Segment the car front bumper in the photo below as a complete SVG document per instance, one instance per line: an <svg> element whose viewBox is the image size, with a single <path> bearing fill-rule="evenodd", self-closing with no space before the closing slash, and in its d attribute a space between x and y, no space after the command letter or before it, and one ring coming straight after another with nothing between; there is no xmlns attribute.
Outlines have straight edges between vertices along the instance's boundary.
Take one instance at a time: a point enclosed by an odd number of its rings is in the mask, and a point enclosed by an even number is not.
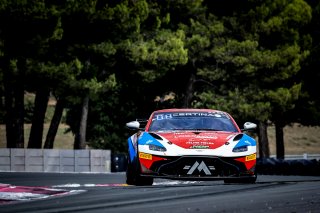
<svg viewBox="0 0 320 213"><path fill-rule="evenodd" d="M238 178L255 177L255 169L256 161L255 157L251 157L245 156L237 158L224 157L206 156L188 156L170 157L160 158L152 163L148 162L148 159L140 159L141 169L141 174L146 176L161 177L161 178L194 180L215 179L229 179Z"/></svg>

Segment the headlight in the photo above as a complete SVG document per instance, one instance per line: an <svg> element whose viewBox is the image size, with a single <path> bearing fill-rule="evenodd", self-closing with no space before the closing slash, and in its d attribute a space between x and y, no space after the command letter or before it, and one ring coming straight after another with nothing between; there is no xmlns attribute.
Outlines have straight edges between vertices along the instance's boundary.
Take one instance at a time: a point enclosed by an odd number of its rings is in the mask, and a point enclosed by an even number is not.
<svg viewBox="0 0 320 213"><path fill-rule="evenodd" d="M240 146L242 147L237 147L233 148L232 152L233 151L234 152L244 152L248 151L248 147L246 146Z"/></svg>
<svg viewBox="0 0 320 213"><path fill-rule="evenodd" d="M164 152L168 150L164 147L161 147L156 145L150 144L149 146L149 150L156 151Z"/></svg>

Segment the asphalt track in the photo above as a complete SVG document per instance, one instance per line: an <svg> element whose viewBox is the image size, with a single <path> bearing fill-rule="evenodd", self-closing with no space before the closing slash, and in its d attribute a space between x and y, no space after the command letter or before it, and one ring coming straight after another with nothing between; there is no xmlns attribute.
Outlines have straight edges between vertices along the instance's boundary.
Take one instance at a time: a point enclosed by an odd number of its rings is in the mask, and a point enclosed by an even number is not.
<svg viewBox="0 0 320 213"><path fill-rule="evenodd" d="M320 177L306 176L271 176L259 175L256 184L225 184L221 181L194 182L190 181L173 181L161 179L156 179L153 186L129 186L125 184L124 173L92 174L54 173L23 173L5 172L0 174L0 182L3 188L0 196L8 201L0 204L0 212L30 212L35 213L46 212L88 212L92 213L99 212L157 212L161 213L172 212L270 212L289 212L293 213L304 212L320 212ZM50 196L39 198L31 195L44 193L40 189L48 189ZM27 194L22 190L28 190ZM25 196L22 200L21 194ZM10 194L11 199L7 199Z"/></svg>

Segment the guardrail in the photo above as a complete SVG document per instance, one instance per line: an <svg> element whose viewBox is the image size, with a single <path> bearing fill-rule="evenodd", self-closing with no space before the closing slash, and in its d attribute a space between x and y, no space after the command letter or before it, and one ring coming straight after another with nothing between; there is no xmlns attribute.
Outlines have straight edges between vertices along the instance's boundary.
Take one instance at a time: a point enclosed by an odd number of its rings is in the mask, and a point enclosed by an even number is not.
<svg viewBox="0 0 320 213"><path fill-rule="evenodd" d="M32 172L94 172L98 173L111 172L111 150L68 150L46 149L12 149L2 148L0 151L0 171Z"/></svg>
<svg viewBox="0 0 320 213"><path fill-rule="evenodd" d="M320 154L313 154L303 153L305 154L297 155L285 155L285 160L297 160L301 159L310 160L317 159L315 160L320 160ZM276 155L271 155L270 158L276 158Z"/></svg>

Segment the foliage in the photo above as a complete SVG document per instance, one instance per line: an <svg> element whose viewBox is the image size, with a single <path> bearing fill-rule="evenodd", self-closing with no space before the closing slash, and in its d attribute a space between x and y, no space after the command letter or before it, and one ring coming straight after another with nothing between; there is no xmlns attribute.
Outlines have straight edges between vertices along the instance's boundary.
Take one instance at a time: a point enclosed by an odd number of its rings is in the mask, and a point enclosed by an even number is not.
<svg viewBox="0 0 320 213"><path fill-rule="evenodd" d="M5 94L15 94L18 88L34 93L38 91L47 90L59 100L65 101L67 110L67 123L74 134L78 134L81 111L81 104L86 95L90 98L87 124L87 141L91 147L108 149L119 152L126 152L126 138L132 133L124 128L124 123L137 118L147 118L152 111L160 108L189 106L199 108L215 108L230 112L239 123L248 120L264 121L281 119L285 123L299 120L306 124L319 124L319 106L318 85L319 73L314 67L318 67L319 60L319 32L318 28L319 24L319 4L311 0L273 0L257 1L251 0L241 1L231 0L221 1L199 0L153 1L149 0L95 1L87 0L54 2L41 0L29 1L19 0L15 1L1 0L0 5L0 20L7 20L0 23L0 93L2 100L0 107L0 119L7 113L4 100ZM26 102L25 107L28 117L34 112L32 103Z"/></svg>
<svg viewBox="0 0 320 213"><path fill-rule="evenodd" d="M301 39L299 26L307 23L311 19L310 8L304 1L295 1L291 2L283 1L274 1L254 2L250 9L245 12L240 8L240 13L232 17L225 18L223 24L225 28L226 35L214 38L211 51L213 59L213 66L198 70L198 75L210 82L216 82L211 88L205 87L202 93L198 90L199 100L194 102L194 106L202 106L211 103L211 107L219 108L233 112L237 115L247 116L261 120L269 120L274 111L287 111L294 107L294 103L298 98L300 91L301 85L295 77L301 68L301 63L308 55L310 51L302 49L305 47L298 45ZM228 37L230 31L240 33L236 38L234 35ZM240 29L244 26L248 30L244 32ZM300 8L298 12L296 8ZM274 39L276 35L278 39Z"/></svg>

